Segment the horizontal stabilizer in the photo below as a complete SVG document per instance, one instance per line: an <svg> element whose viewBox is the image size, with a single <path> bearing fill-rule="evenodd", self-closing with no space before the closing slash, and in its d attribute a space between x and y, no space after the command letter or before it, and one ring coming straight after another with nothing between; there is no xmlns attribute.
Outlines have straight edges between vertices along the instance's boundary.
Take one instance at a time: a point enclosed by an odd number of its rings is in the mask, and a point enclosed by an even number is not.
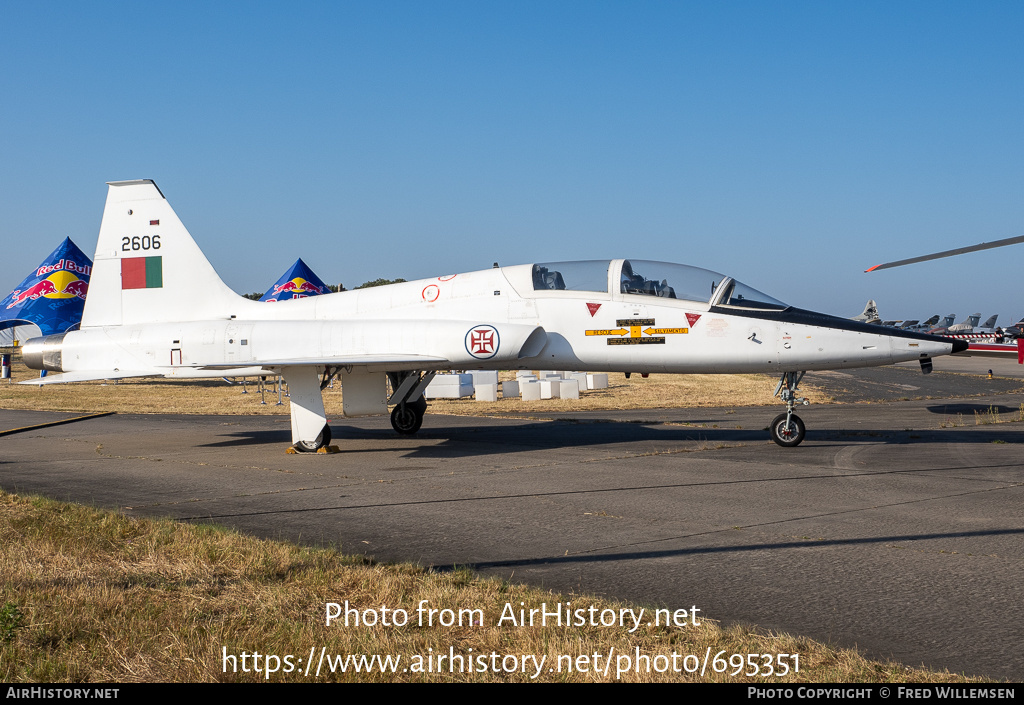
<svg viewBox="0 0 1024 705"><path fill-rule="evenodd" d="M152 371L122 371L100 370L98 371L77 371L47 375L39 378L20 382L19 384L30 385L38 385L88 381L111 380L146 377L160 377L161 375Z"/></svg>

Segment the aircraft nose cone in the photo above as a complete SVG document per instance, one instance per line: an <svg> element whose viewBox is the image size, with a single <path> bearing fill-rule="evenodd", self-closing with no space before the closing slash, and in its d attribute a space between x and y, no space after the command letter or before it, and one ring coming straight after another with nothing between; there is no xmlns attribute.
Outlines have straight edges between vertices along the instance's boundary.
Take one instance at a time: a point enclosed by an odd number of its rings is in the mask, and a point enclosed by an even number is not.
<svg viewBox="0 0 1024 705"><path fill-rule="evenodd" d="M965 340L956 339L952 341L953 348L952 353L957 353L966 351L969 347L969 343Z"/></svg>

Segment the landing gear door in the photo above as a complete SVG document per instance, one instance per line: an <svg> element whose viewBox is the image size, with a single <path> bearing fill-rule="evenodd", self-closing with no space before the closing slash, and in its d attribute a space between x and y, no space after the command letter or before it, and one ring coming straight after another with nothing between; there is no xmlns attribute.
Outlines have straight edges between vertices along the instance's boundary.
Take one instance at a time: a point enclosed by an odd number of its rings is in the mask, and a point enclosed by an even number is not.
<svg viewBox="0 0 1024 705"><path fill-rule="evenodd" d="M344 416L349 417L384 414L388 413L387 403L386 372L370 373L355 368L350 372L342 371L342 389L343 411Z"/></svg>

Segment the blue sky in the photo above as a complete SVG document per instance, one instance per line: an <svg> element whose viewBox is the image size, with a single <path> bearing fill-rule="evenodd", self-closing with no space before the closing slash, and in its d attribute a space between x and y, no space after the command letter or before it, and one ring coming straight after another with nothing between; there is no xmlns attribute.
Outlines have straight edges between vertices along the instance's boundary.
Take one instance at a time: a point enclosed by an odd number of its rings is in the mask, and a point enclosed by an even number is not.
<svg viewBox="0 0 1024 705"><path fill-rule="evenodd" d="M922 318L935 313L998 313L1005 324L1024 315L1016 274L1024 267L1024 245L867 275L862 270L884 261L1024 234L1024 4L1005 2L690 2L589 2L61 3L0 3L0 238L0 291L8 292L67 235L89 254L93 252L108 180L153 178L228 284L240 292L263 291L299 256L326 281L351 286L380 277L411 279L523 262L627 256L688 263L723 272L798 306L853 316L873 297L886 318Z"/></svg>

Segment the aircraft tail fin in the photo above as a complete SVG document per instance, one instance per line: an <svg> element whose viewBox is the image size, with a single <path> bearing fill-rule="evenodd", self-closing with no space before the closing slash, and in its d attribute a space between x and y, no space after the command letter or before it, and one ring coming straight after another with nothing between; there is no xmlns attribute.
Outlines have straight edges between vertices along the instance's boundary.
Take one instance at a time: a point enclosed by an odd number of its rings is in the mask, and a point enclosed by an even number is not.
<svg viewBox="0 0 1024 705"><path fill-rule="evenodd" d="M82 327L125 325L147 322L187 321L229 317L244 299L225 285L152 180L108 182L108 193L95 254L93 272L82 320Z"/></svg>
<svg viewBox="0 0 1024 705"><path fill-rule="evenodd" d="M994 314L986 320L982 326L982 328L991 329L995 328L997 317L998 319L998 314Z"/></svg>

